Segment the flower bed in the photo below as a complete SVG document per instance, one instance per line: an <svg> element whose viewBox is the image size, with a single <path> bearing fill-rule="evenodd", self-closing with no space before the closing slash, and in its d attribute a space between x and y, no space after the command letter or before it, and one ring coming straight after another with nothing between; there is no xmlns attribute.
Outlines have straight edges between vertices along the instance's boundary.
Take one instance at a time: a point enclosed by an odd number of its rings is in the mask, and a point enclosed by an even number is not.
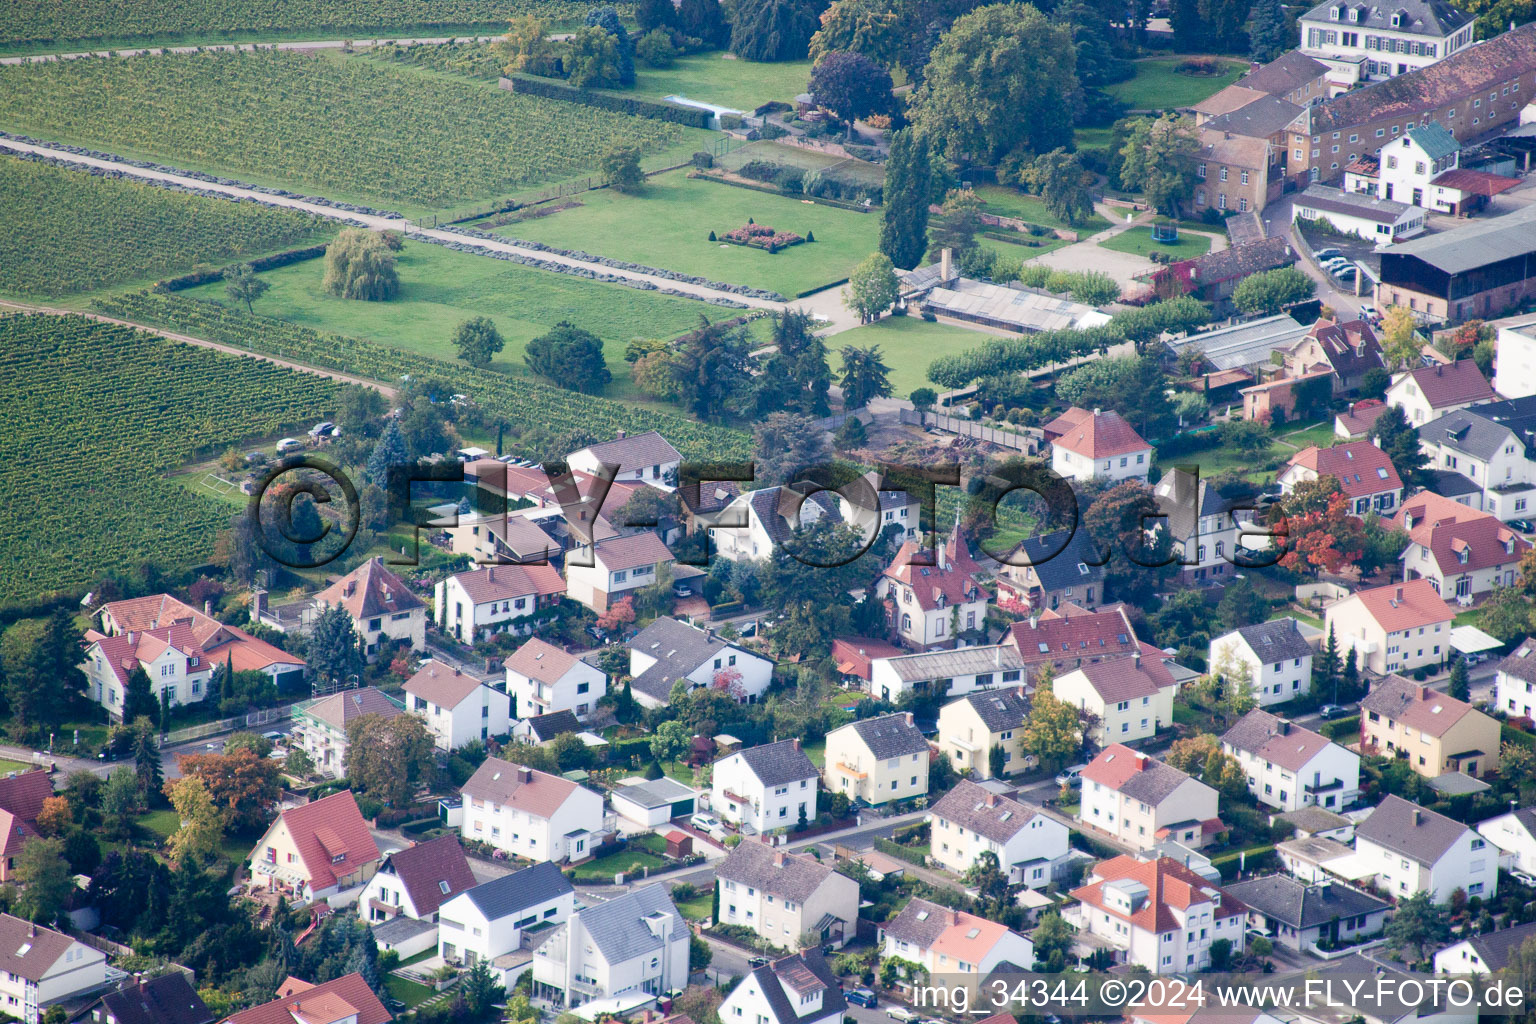
<svg viewBox="0 0 1536 1024"><path fill-rule="evenodd" d="M804 242L806 238L792 232L779 232L769 226L749 222L747 225L727 232L720 240L733 244L742 245L764 249L770 253Z"/></svg>

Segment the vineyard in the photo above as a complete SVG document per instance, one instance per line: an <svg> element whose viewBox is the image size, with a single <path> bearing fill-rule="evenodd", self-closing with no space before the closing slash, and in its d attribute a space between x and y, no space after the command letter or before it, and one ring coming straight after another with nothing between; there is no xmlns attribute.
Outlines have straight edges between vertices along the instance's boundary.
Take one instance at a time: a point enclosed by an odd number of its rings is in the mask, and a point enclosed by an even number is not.
<svg viewBox="0 0 1536 1024"><path fill-rule="evenodd" d="M147 156L190 168L295 185L333 195L443 208L590 171L609 144L622 140L651 152L685 140L685 129L675 124L513 94L464 79L425 73L384 61L326 53L264 50L256 53L219 51L184 55L86 59L0 67L0 127L52 139Z"/></svg>
<svg viewBox="0 0 1536 1024"><path fill-rule="evenodd" d="M706 426L679 414L632 408L614 401L406 352L365 340L320 332L284 321L179 296L137 292L97 301L96 307L107 314L159 326L310 365L380 381L394 381L405 375L443 379L473 398L492 417L503 417L514 427L536 430L541 437L583 435L594 438L611 438L621 429L634 433L657 429L688 458L723 460L751 458L751 437L738 430ZM549 451L526 451L538 459L552 456Z"/></svg>
<svg viewBox="0 0 1536 1024"><path fill-rule="evenodd" d="M5 19L0 19L0 47L80 45L103 42L121 43L138 38L188 37L216 39L238 34L268 37L285 33L327 31L343 36L350 34L399 33L412 29L438 35L448 30L476 27L489 31L504 30L507 19L529 13L552 22L577 21L598 4L595 0L156 0L152 3L124 3L106 0L8 0ZM628 4L613 4L626 19L633 16Z"/></svg>
<svg viewBox="0 0 1536 1024"><path fill-rule="evenodd" d="M14 511L0 564L0 603L87 584L108 571L126 571L147 560L170 567L207 559L217 532L227 524L229 509L160 479L158 474L182 464L196 449L218 450L253 436L269 436L324 418L338 387L331 381L250 358L238 358L165 340L149 333L75 317L13 314L0 316L0 362L7 385L0 393L0 490L4 506Z"/></svg>
<svg viewBox="0 0 1536 1024"><path fill-rule="evenodd" d="M496 56L490 44L482 42L455 42L438 44L425 43L406 45L387 43L361 52L374 59L406 64L489 81L497 81L502 74L504 61Z"/></svg>
<svg viewBox="0 0 1536 1024"><path fill-rule="evenodd" d="M203 197L122 179L98 177L38 161L0 156L0 290L27 296L62 296L186 270L199 263L223 264L239 258L329 237L335 226L329 221L296 211Z"/></svg>

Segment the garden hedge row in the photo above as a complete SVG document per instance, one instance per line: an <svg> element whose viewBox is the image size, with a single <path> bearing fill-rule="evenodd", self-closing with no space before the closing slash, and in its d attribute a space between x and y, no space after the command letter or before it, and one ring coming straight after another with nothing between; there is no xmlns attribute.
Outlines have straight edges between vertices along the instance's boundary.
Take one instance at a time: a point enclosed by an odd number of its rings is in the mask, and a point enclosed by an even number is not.
<svg viewBox="0 0 1536 1024"><path fill-rule="evenodd" d="M709 129L712 116L710 111L587 90L540 78L515 76L502 79L503 87L509 88L512 92L593 107L631 115L666 121L700 129Z"/></svg>
<svg viewBox="0 0 1536 1024"><path fill-rule="evenodd" d="M260 272L323 257L327 247L326 243L272 254L240 262L248 263L254 271ZM223 279L225 268L210 268L158 282L155 289L164 292L175 292Z"/></svg>

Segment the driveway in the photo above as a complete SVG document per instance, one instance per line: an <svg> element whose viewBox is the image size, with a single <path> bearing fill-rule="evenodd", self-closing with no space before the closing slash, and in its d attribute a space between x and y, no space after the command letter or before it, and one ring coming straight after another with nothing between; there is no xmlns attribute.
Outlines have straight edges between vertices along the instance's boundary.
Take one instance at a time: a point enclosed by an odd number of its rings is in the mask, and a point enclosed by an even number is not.
<svg viewBox="0 0 1536 1024"><path fill-rule="evenodd" d="M1316 297L1337 312L1341 319L1354 319L1358 317L1360 304L1373 302L1371 295L1354 296L1352 289L1346 291L1339 283L1323 273L1307 258L1299 257L1296 266L1313 279L1317 286ZM1285 195L1267 206L1261 215L1267 237L1286 237L1294 246L1298 244L1298 233L1292 232L1292 213L1295 196ZM1330 240L1331 246L1344 250L1345 244L1336 240ZM1370 244L1362 241L1362 255L1373 248ZM1379 268L1379 257L1374 265Z"/></svg>

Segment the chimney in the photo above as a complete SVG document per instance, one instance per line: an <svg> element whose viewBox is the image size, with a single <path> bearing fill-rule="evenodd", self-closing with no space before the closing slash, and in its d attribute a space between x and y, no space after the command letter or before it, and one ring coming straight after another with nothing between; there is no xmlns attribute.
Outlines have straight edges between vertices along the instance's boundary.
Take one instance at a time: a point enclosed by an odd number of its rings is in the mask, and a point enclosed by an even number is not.
<svg viewBox="0 0 1536 1024"><path fill-rule="evenodd" d="M1281 720L1278 725L1278 731L1281 736L1289 735L1291 728L1291 722L1287 720Z"/></svg>
<svg viewBox="0 0 1536 1024"><path fill-rule="evenodd" d="M616 439L624 439L626 436L626 430L622 427L617 430Z"/></svg>
<svg viewBox="0 0 1536 1024"><path fill-rule="evenodd" d="M1404 600L1404 587L1397 587L1395 591L1395 600L1399 602Z"/></svg>
<svg viewBox="0 0 1536 1024"><path fill-rule="evenodd" d="M948 914L949 918L949 924L952 926L958 926L960 923L960 912L956 910L951 909Z"/></svg>
<svg viewBox="0 0 1536 1024"><path fill-rule="evenodd" d="M782 868L785 863L785 853L781 850L776 850L773 854L773 863L776 868Z"/></svg>
<svg viewBox="0 0 1536 1024"><path fill-rule="evenodd" d="M212 612L212 600L211 599L205 599L203 611L205 615L211 616Z"/></svg>
<svg viewBox="0 0 1536 1024"><path fill-rule="evenodd" d="M517 770L517 780L522 783L527 783L531 781L532 771L529 767L520 766Z"/></svg>
<svg viewBox="0 0 1536 1024"><path fill-rule="evenodd" d="M941 250L940 257L940 284L948 283L952 278L952 267L953 257L952 250L947 247Z"/></svg>
<svg viewBox="0 0 1536 1024"><path fill-rule="evenodd" d="M1135 754L1136 771L1141 771L1146 769L1149 760L1148 755L1139 752Z"/></svg>
<svg viewBox="0 0 1536 1024"><path fill-rule="evenodd" d="M802 748L801 741L799 737L795 737L792 741L794 749L799 752Z"/></svg>
<svg viewBox="0 0 1536 1024"><path fill-rule="evenodd" d="M1029 625L1031 630L1037 629L1038 617L1033 611L1029 617Z"/></svg>
<svg viewBox="0 0 1536 1024"><path fill-rule="evenodd" d="M37 930L35 922L29 924L29 937L35 938L37 934Z"/></svg>
<svg viewBox="0 0 1536 1024"><path fill-rule="evenodd" d="M1097 407L1093 409L1093 415L1098 418L1101 414L1101 409Z"/></svg>
<svg viewBox="0 0 1536 1024"><path fill-rule="evenodd" d="M915 720L912 712L906 712L903 716L907 725L910 726L915 726Z"/></svg>
<svg viewBox="0 0 1536 1024"><path fill-rule="evenodd" d="M997 803L997 796L995 793L988 791L985 797L985 803L987 807L995 807Z"/></svg>
<svg viewBox="0 0 1536 1024"><path fill-rule="evenodd" d="M1413 823L1415 827L1422 825L1423 819L1422 810L1416 807L1413 811Z"/></svg>
<svg viewBox="0 0 1536 1024"><path fill-rule="evenodd" d="M1418 698L1423 701L1426 701L1430 699L1431 691L1427 685L1420 685L1418 688Z"/></svg>

